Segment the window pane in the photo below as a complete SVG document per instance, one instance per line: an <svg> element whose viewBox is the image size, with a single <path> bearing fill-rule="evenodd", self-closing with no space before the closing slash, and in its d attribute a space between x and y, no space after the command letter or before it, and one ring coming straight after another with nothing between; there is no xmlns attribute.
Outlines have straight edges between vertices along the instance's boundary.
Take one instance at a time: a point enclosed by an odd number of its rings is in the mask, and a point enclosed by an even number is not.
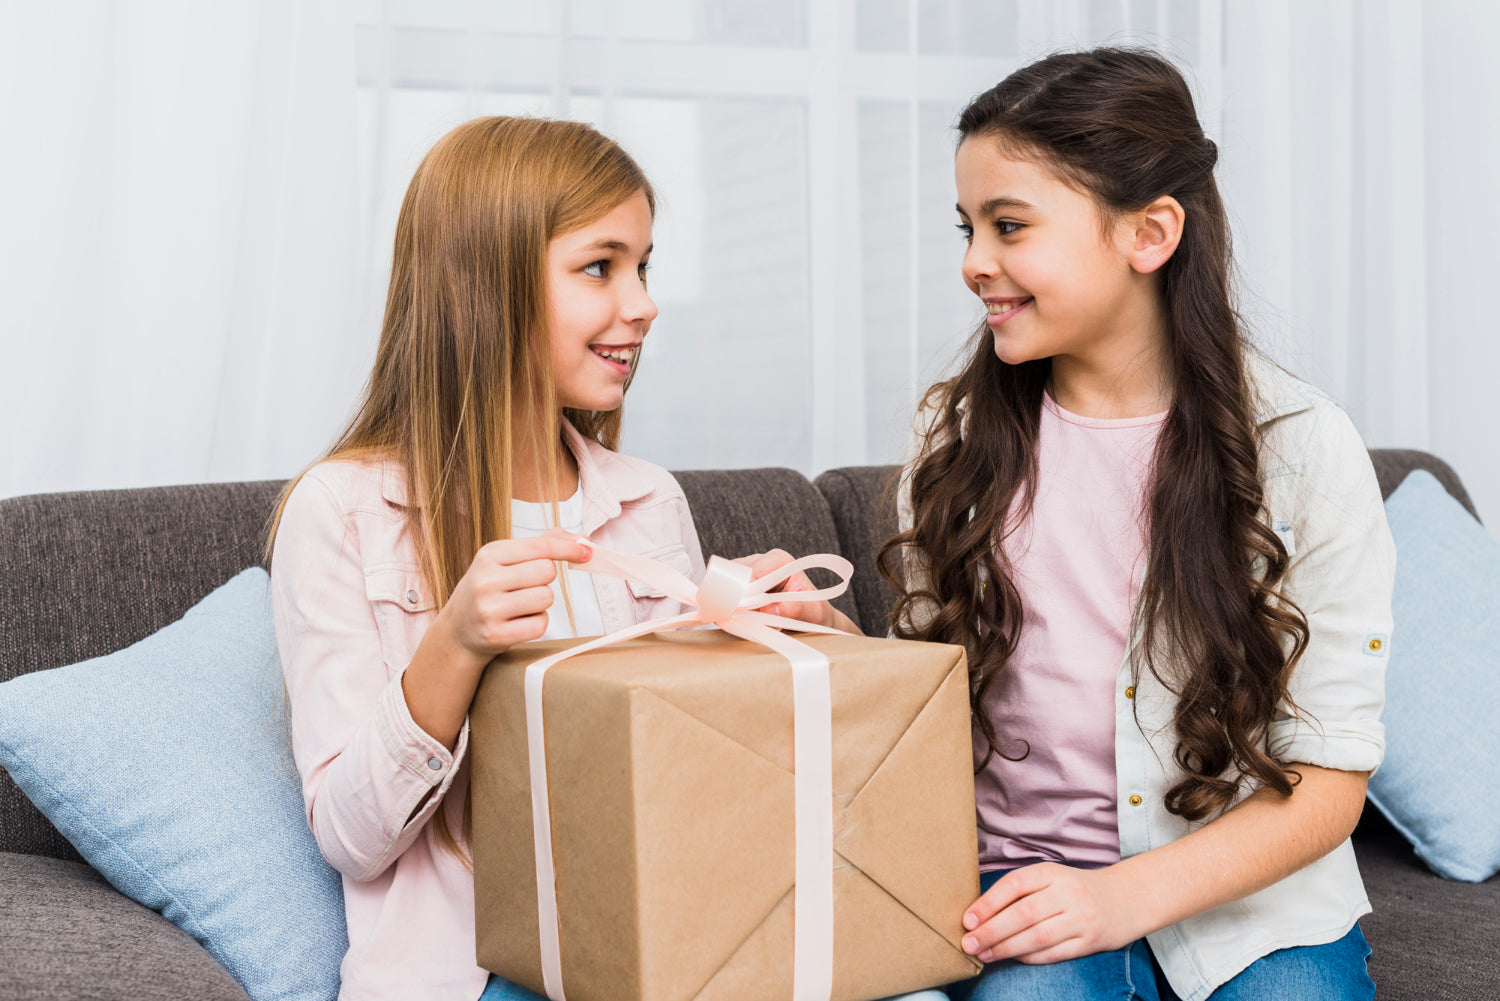
<svg viewBox="0 0 1500 1001"><path fill-rule="evenodd" d="M671 468L789 465L806 470L810 465L812 408L809 291L806 112L801 102L619 99L610 108L610 130L638 160L661 196L650 282L660 313L649 336L625 410L625 450ZM575 115L603 114L603 108L580 100L572 105Z"/></svg>
<svg viewBox="0 0 1500 1001"><path fill-rule="evenodd" d="M477 31L551 35L553 31L553 0L528 0L524 3L504 2L477 2L473 0L389 0L392 28L426 28L462 31L473 30ZM380 3L362 4L359 18L362 23L380 24Z"/></svg>
<svg viewBox="0 0 1500 1001"><path fill-rule="evenodd" d="M362 87L358 93L360 157L360 199L364 245L370 250L366 280L370 301L362 305L375 317L380 317L388 282L397 217L406 189L421 161L433 144L459 123L485 115L545 115L550 107L550 97L534 94L481 93L469 94L445 90L394 88L387 91L388 106L383 130L376 128L378 91Z"/></svg>
<svg viewBox="0 0 1500 1001"><path fill-rule="evenodd" d="M1018 0L919 0L918 15L919 51L924 54L957 54L985 57L1008 58L1016 55L1019 18Z"/></svg>
<svg viewBox="0 0 1500 1001"><path fill-rule="evenodd" d="M855 11L856 50L866 52L907 52L909 47L908 12L908 0L856 0Z"/></svg>
<svg viewBox="0 0 1500 1001"><path fill-rule="evenodd" d="M614 37L643 40L688 42L757 47L801 47L806 45L806 0L661 0L648 4L625 5L606 0L572 0L569 6L569 31L583 37Z"/></svg>
<svg viewBox="0 0 1500 1001"><path fill-rule="evenodd" d="M963 283L961 265L965 244L955 227L959 219L954 208L957 197L953 171L954 123L965 101L922 103L919 114L920 141L918 250L919 292L919 387L923 390L949 369L969 336L978 328L984 309Z"/></svg>
<svg viewBox="0 0 1500 1001"><path fill-rule="evenodd" d="M858 110L865 394L868 461L874 463L898 462L904 456L917 375L913 370L914 347L911 326L912 269L911 222L911 122L908 102L861 100Z"/></svg>

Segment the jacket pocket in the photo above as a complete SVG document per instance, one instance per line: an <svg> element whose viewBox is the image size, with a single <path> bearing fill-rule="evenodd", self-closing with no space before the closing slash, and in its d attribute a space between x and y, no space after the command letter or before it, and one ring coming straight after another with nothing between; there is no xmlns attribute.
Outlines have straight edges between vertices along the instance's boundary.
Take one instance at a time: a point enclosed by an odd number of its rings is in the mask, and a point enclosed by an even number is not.
<svg viewBox="0 0 1500 1001"><path fill-rule="evenodd" d="M678 543L640 554L644 558L650 559L661 563L686 577L691 578L692 568L690 559L684 546ZM667 597L663 592L647 584L628 577L626 583L633 598L640 601Z"/></svg>
<svg viewBox="0 0 1500 1001"><path fill-rule="evenodd" d="M408 665L436 604L422 575L416 567L400 566L386 566L365 569L366 595L371 604L379 636L382 654L389 672L393 677Z"/></svg>

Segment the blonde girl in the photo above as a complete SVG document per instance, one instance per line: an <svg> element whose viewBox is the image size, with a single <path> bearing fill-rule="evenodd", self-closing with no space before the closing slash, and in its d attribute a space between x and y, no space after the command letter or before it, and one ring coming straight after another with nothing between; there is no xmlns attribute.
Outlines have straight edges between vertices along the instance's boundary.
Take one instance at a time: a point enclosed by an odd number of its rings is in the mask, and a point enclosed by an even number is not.
<svg viewBox="0 0 1500 1001"><path fill-rule="evenodd" d="M616 452L622 402L657 310L646 290L655 194L637 164L616 144L582 123L498 117L470 121L444 136L425 157L409 187L399 215L390 288L375 364L357 413L328 454L291 484L272 527L274 615L309 823L323 853L342 875L350 946L341 970L344 1001L536 1001L538 995L491 975L475 964L474 883L468 856L468 709L486 663L513 644L544 638L596 635L681 611L674 599L634 591L624 580L557 567L590 559L589 542L662 561L697 580L704 563L686 500L669 472ZM791 559L779 550L746 559L760 576ZM852 629L848 619L824 605L817 620ZM811 589L800 573L783 587Z"/></svg>
<svg viewBox="0 0 1500 1001"><path fill-rule="evenodd" d="M655 195L639 167L618 145L582 123L489 117L463 124L441 139L422 162L400 208L390 289L375 364L357 414L325 458L298 478L285 497L274 533L272 580L275 620L310 825L326 857L343 874L350 947L342 968L341 998L474 1001L516 990L475 965L473 877L467 859L467 710L485 664L510 645L547 636L594 635L679 609L671 599L635 596L623 581L557 570L559 562L588 560L580 535L621 551L652 555L696 577L703 562L687 503L672 476L652 464L617 454L621 404L657 309L645 290Z"/></svg>

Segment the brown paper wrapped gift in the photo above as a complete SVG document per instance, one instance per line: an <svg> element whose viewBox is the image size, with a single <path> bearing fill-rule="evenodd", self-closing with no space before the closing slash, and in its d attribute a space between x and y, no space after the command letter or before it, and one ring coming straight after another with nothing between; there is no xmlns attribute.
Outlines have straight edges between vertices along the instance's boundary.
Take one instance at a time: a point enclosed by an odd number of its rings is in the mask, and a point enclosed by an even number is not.
<svg viewBox="0 0 1500 1001"><path fill-rule="evenodd" d="M564 988L570 1001L777 1001L791 998L795 846L791 669L785 657L714 630L654 634L579 655L550 669L544 691L546 747ZM832 701L834 832L834 1001L864 1001L973 976L980 966L960 949L962 912L979 894L966 666L961 647L860 637L798 635L829 658ZM577 642L569 640L519 645L490 665L471 709L472 800L478 961L482 966L540 993L542 986L523 686L526 665Z"/></svg>

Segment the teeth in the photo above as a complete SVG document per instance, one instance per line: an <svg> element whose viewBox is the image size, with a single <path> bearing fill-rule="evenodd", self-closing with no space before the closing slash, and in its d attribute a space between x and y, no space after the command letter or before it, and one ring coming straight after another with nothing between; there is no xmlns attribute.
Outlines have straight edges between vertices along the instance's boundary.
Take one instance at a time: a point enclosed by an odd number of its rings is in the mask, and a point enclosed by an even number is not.
<svg viewBox="0 0 1500 1001"><path fill-rule="evenodd" d="M1012 304L1000 303L987 303L987 312L991 315L1003 315L1017 308L1025 303Z"/></svg>
<svg viewBox="0 0 1500 1001"><path fill-rule="evenodd" d="M595 353L599 354L600 356L619 363L628 365L631 361L635 352L635 348L629 348L610 350L603 350L598 348L594 348Z"/></svg>

